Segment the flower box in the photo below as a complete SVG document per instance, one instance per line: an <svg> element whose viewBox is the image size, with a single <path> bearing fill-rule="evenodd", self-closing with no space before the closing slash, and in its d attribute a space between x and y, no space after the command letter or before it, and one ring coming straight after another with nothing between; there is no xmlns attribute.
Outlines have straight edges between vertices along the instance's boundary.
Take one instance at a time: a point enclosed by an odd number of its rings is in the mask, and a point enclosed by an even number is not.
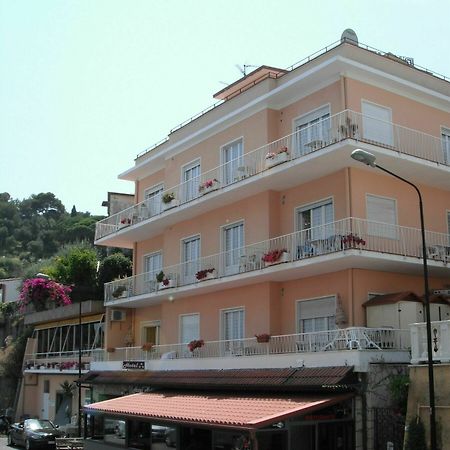
<svg viewBox="0 0 450 450"><path fill-rule="evenodd" d="M213 268L211 269L209 269L201 270L196 273L196 277L197 281L202 281L217 278L217 273L215 269Z"/></svg>
<svg viewBox="0 0 450 450"><path fill-rule="evenodd" d="M271 336L269 334L263 333L262 334L258 334L254 336L256 337L258 343L268 343L270 340Z"/></svg>
<svg viewBox="0 0 450 450"><path fill-rule="evenodd" d="M278 153L270 153L266 155L265 162L265 168L269 168L274 166L285 162L288 161L289 153L285 151L281 151Z"/></svg>
<svg viewBox="0 0 450 450"><path fill-rule="evenodd" d="M162 206L164 211L170 209L179 205L179 201L176 199L174 199L168 202L163 202Z"/></svg>
<svg viewBox="0 0 450 450"><path fill-rule="evenodd" d="M199 192L202 196L208 193L216 190L220 188L220 182L216 179L211 179L207 180L203 183L199 185Z"/></svg>
<svg viewBox="0 0 450 450"><path fill-rule="evenodd" d="M162 290L175 287L176 285L175 280L170 279L166 279L161 282L160 282L158 286L158 290Z"/></svg>
<svg viewBox="0 0 450 450"><path fill-rule="evenodd" d="M265 267L266 267L282 263L289 262L290 260L290 254L291 253L286 250L274 250L267 253L262 257L262 261L264 262Z"/></svg>

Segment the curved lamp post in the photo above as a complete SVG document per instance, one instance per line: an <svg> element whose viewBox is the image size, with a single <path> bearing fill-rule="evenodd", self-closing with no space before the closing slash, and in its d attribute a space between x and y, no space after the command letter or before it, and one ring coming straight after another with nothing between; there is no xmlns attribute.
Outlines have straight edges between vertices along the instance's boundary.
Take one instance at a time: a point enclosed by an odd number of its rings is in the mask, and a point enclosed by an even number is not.
<svg viewBox="0 0 450 450"><path fill-rule="evenodd" d="M372 154L361 149L357 149L352 152L351 157L357 161L374 168L377 168L386 173L406 183L415 189L418 195L419 201L419 207L421 228L423 263L423 272L425 295L424 294L426 317L426 330L427 342L428 364L428 380L430 411L430 450L436 450L437 441L436 436L435 398L434 387L434 375L433 366L432 343L430 308L428 277L427 256L425 236L424 218L422 197L418 187L411 182L383 167L375 163L376 157Z"/></svg>

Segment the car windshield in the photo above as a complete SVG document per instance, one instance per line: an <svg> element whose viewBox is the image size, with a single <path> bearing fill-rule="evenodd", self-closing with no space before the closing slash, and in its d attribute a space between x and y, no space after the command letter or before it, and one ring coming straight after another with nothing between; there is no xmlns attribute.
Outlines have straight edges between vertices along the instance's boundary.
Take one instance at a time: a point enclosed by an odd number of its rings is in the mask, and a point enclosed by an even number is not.
<svg viewBox="0 0 450 450"><path fill-rule="evenodd" d="M25 423L26 428L34 431L39 430L54 430L54 427L52 423L48 420L47 420L28 419Z"/></svg>

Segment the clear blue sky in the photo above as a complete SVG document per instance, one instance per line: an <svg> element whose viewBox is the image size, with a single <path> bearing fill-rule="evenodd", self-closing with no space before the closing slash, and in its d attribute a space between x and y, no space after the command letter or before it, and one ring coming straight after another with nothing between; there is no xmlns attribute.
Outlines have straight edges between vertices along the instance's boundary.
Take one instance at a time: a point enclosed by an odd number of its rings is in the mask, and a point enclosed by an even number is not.
<svg viewBox="0 0 450 450"><path fill-rule="evenodd" d="M134 184L116 179L118 174L133 165L136 154L166 136L170 129L213 103L213 94L241 76L235 64L269 65L284 68L339 39L344 28L355 29L360 42L403 56L412 56L418 64L450 77L450 29L448 0L259 0L162 0L0 0L0 149L1 163L0 192L7 191L15 198L23 199L34 193L52 191L70 209L74 203L78 210L99 214L107 213L100 205L110 191L133 192Z"/></svg>

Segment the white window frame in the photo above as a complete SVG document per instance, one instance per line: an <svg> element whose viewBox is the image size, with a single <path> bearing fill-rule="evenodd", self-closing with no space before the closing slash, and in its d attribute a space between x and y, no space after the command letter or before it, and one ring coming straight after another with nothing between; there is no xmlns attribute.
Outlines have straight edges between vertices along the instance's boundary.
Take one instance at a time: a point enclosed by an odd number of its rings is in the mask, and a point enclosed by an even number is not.
<svg viewBox="0 0 450 450"><path fill-rule="evenodd" d="M182 198L183 202L189 201L199 197L199 193L198 188L200 184L202 171L201 166L201 158L196 158L196 159L186 164L181 167L181 181L180 183L182 187ZM187 188L185 178L185 173L190 170L198 166L199 168L199 173L197 182L193 183L192 189L193 189L192 195L191 197L190 192Z"/></svg>
<svg viewBox="0 0 450 450"><path fill-rule="evenodd" d="M154 327L156 328L156 341L158 342L154 342L155 345L159 345L160 341L161 324L161 320L152 320L150 321L144 321L139 323L140 335L141 345L145 344L147 342L144 342L145 337L144 336L144 332L145 328L149 328Z"/></svg>
<svg viewBox="0 0 450 450"><path fill-rule="evenodd" d="M450 129L449 127L441 126L441 139L444 162L450 165Z"/></svg>
<svg viewBox="0 0 450 450"><path fill-rule="evenodd" d="M244 339L245 337L245 326L246 316L245 307L243 306L235 306L237 307L227 308L222 309L219 311L220 317L220 332L221 340L226 340L225 331L225 318L226 314L236 312L242 312L242 337L240 338L236 338L230 339L231 341L236 340Z"/></svg>
<svg viewBox="0 0 450 450"><path fill-rule="evenodd" d="M322 147L330 140L331 129L330 125L326 128L326 121L330 124L331 110L331 103L326 103L293 119L292 123L293 137L293 144L294 154L297 156L303 155ZM300 134L300 127L306 124L307 134L303 143ZM314 128L312 127L316 124L320 123L321 127Z"/></svg>
<svg viewBox="0 0 450 450"><path fill-rule="evenodd" d="M202 253L201 244L201 235L199 234L183 237L180 241L180 259L182 266L180 272L183 282L183 284L191 284L195 282L195 275L198 270L200 270L200 261ZM191 260L187 261L185 251L185 245L186 243L199 240L198 249L198 258L195 260Z"/></svg>
<svg viewBox="0 0 450 450"><path fill-rule="evenodd" d="M244 160L244 140L243 136L242 136L221 146L220 151L220 158L222 170L221 176L223 185L227 185L231 184L240 179L239 177L243 175L239 173L238 168L243 166ZM227 163L225 157L225 152L229 149L236 144L240 144L240 149L241 153L238 157Z"/></svg>
<svg viewBox="0 0 450 450"><path fill-rule="evenodd" d="M225 235L227 230L235 227L242 226L242 242L239 258L243 255L244 251L245 243L245 222L243 218L234 222L223 225L220 228L220 244L221 252L223 255L222 261L223 271L228 275L240 272L239 271L240 261L236 261L236 263L231 265L227 265L226 246L226 239Z"/></svg>
<svg viewBox="0 0 450 450"><path fill-rule="evenodd" d="M397 199L395 198L387 197L369 193L366 193L366 208L367 230L367 234L371 236L390 239L397 240L399 239L398 232L398 216ZM386 222L383 222L371 219L369 216L369 198L374 198L389 201L393 203L394 209L395 219L395 223L387 223L388 226L384 226L384 230L382 224L386 224Z"/></svg>
<svg viewBox="0 0 450 450"><path fill-rule="evenodd" d="M328 299L334 299L334 327L327 330L320 330L323 331L333 331L337 328L335 322L336 318L337 298L337 294L329 294L331 295L326 295L318 297L312 298L300 299L296 301L295 312L295 319L296 323L295 325L297 334L301 334L305 332L301 330L300 320L307 320L305 319L301 319L300 316L301 303L318 301ZM313 319L318 319L323 318L322 316L318 316ZM312 333L319 332L317 331L313 331Z"/></svg>
<svg viewBox="0 0 450 450"><path fill-rule="evenodd" d="M361 99L361 107L363 131L363 138L367 140L387 145L387 146L392 147L394 146L394 134L392 118L392 108L365 99ZM386 125L386 130L385 130L387 139L381 140L377 135L373 140L371 136L367 137L367 131L370 130L370 122L375 120L382 123ZM367 115L364 112L364 105L375 107L383 110L389 113L389 120L385 121L376 117Z"/></svg>
<svg viewBox="0 0 450 450"><path fill-rule="evenodd" d="M300 233L300 235L311 240L327 238L335 234L334 225L335 220L334 197L332 196L317 201L294 208L294 226L296 231L299 232L309 229L301 229L300 215L302 212L309 211L331 204L332 218L331 222L326 222L324 219L324 223L320 225L314 225L311 220L311 232L305 233ZM322 214L324 217L325 210Z"/></svg>
<svg viewBox="0 0 450 450"><path fill-rule="evenodd" d="M156 275L159 272L155 272L152 277L151 273L147 271L147 259L155 256L160 254L161 260L161 266L160 270L162 270L164 266L163 259L163 254L162 250L158 250L150 253L144 254L142 260L143 266L144 282L145 284L143 293L147 292L156 291L157 286Z"/></svg>
<svg viewBox="0 0 450 450"><path fill-rule="evenodd" d="M161 213L162 209L162 202L161 198L164 191L164 183L160 183L150 187L144 190L144 197L145 203L142 204L147 206L148 214L148 218L153 216ZM158 200L158 196L153 196L151 195L157 193L160 192L159 198Z"/></svg>
<svg viewBox="0 0 450 450"><path fill-rule="evenodd" d="M196 312L198 313L192 313L180 314L179 317L179 343L188 343L191 341L184 342L184 341L182 337L183 333L183 329L182 322L184 317L197 317L197 333L196 337L191 338L194 339L200 339L200 313Z"/></svg>

